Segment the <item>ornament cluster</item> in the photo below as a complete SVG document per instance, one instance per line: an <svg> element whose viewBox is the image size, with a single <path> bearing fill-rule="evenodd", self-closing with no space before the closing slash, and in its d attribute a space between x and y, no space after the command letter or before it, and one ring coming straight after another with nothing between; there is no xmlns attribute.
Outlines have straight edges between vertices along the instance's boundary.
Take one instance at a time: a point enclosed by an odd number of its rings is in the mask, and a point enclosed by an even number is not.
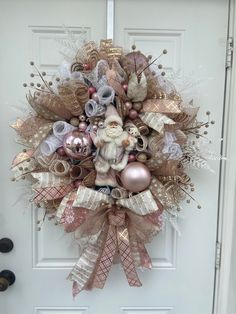
<svg viewBox="0 0 236 314"><path fill-rule="evenodd" d="M42 207L50 219L55 218L57 223L64 226L66 232L74 232L77 240L83 247L81 255L69 276L73 283L73 295L85 289L99 288L103 287L113 262L121 262L129 284L133 286L141 286L136 267L151 268L151 261L145 246L162 228L165 221L176 219L181 208L181 203L185 198L188 203L193 199L194 185L186 171L191 166L208 169L207 161L201 156L198 140L205 137L208 131L200 131L212 123L207 112L207 122L199 122L197 118L198 108L193 106L193 102L185 103L176 89L166 78L158 58L154 59L150 56L146 56L133 46L132 51L127 53L120 47L114 46L111 40L101 40L99 47L93 42L89 42L79 49L71 62L64 62L59 69L60 76L48 81L47 73L39 71L35 64L31 62L33 70L31 77L41 81L23 85L29 89L27 100L31 109L29 115L24 118L19 118L11 125L19 135L19 141L26 147L13 160L14 181L25 178L31 180L33 195L31 200L38 207ZM168 52L164 50L162 56Z"/></svg>

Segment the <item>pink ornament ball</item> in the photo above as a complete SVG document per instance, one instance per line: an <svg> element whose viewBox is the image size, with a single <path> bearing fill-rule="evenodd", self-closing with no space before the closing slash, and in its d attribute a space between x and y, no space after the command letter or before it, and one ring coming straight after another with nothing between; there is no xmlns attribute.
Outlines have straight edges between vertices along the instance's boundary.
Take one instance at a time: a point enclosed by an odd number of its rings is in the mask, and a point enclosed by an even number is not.
<svg viewBox="0 0 236 314"><path fill-rule="evenodd" d="M95 93L96 92L96 88L92 86L90 86L88 90L89 90L89 94L91 95Z"/></svg>
<svg viewBox="0 0 236 314"><path fill-rule="evenodd" d="M98 103L99 101L99 97L97 93L93 93L91 98Z"/></svg>
<svg viewBox="0 0 236 314"><path fill-rule="evenodd" d="M132 102L128 101L126 103L125 101L125 106L128 110L132 109Z"/></svg>
<svg viewBox="0 0 236 314"><path fill-rule="evenodd" d="M125 92L127 92L128 88L128 85L126 84L122 84L122 87Z"/></svg>
<svg viewBox="0 0 236 314"><path fill-rule="evenodd" d="M122 184L124 188L131 192L133 192L137 193L145 190L150 185L151 179L151 174L148 168L143 164L139 162L130 162L124 169L121 173L120 175L120 179Z"/></svg>
<svg viewBox="0 0 236 314"><path fill-rule="evenodd" d="M136 110L132 109L131 109L128 114L129 118L133 120L137 118L138 116L138 112Z"/></svg>
<svg viewBox="0 0 236 314"><path fill-rule="evenodd" d="M86 122L80 122L78 128L79 126L79 131L84 132L85 132L88 126Z"/></svg>
<svg viewBox="0 0 236 314"><path fill-rule="evenodd" d="M85 63L84 65L83 63L83 68L86 72L87 71L91 70L91 65L89 63Z"/></svg>
<svg viewBox="0 0 236 314"><path fill-rule="evenodd" d="M66 156L66 153L63 147L59 147L56 152L57 152L58 155L64 157L62 156Z"/></svg>
<svg viewBox="0 0 236 314"><path fill-rule="evenodd" d="M73 131L66 134L63 140L63 147L65 151L66 155L77 160L82 160L87 157L91 154L92 146L92 141L89 135L89 134L82 132L78 130Z"/></svg>
<svg viewBox="0 0 236 314"><path fill-rule="evenodd" d="M128 158L128 162L134 162L136 160L136 156L133 154L129 154Z"/></svg>

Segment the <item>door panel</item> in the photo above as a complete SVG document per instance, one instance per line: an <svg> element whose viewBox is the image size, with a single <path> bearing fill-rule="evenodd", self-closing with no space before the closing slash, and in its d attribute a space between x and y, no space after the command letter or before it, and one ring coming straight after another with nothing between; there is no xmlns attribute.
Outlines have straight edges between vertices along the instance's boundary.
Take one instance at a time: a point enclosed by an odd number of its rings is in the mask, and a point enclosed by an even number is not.
<svg viewBox="0 0 236 314"><path fill-rule="evenodd" d="M115 2L115 42L130 49L133 44L141 51L154 57L159 55L165 48L169 52L160 59L168 78L176 77L177 83L183 91L185 98L190 100L192 96L196 106L201 106L200 113L201 119L206 120L205 112L209 110L218 124L209 131L209 136L214 144L208 148L220 154L221 122L222 124L224 92L226 39L227 35L227 19L228 1L156 1L152 0L142 1L128 1L120 0ZM191 171L190 174L196 184L196 197L203 207L199 211L196 204L184 205L184 219L178 222L183 236L174 238L171 229L167 229L162 236L162 239L155 239L150 248L151 256L154 263L154 270L149 274L145 273L143 281L144 287L129 302L139 306L125 311L130 314L137 313L154 313L195 314L202 313L207 314L212 312L216 234L218 203L219 161L212 161L211 165L215 171L214 175L205 171ZM156 256L160 252L160 248L174 260L169 267L162 267L157 263L155 268ZM150 304L158 307L150 308Z"/></svg>

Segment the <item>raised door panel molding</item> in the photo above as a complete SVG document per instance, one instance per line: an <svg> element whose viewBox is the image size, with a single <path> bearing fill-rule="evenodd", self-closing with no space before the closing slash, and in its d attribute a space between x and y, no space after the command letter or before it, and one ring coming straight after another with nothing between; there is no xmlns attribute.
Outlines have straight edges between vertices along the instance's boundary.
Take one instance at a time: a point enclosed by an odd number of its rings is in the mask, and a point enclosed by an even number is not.
<svg viewBox="0 0 236 314"><path fill-rule="evenodd" d="M152 243L147 246L148 251L150 252L150 257L151 255L153 269L163 269L169 270L174 269L176 268L177 248L177 234L173 228L173 227L168 224L166 224L165 229L156 236L152 242Z"/></svg>
<svg viewBox="0 0 236 314"><path fill-rule="evenodd" d="M33 268L51 268L56 269L61 268L65 269L66 268L70 269L74 264L79 255L78 245L73 237L73 233L66 234L64 231L62 226L55 226L53 221L48 221L46 218L39 232L38 229L39 224L37 222L42 220L43 213L38 209L37 211L33 210L32 213L32 238Z"/></svg>
<svg viewBox="0 0 236 314"><path fill-rule="evenodd" d="M128 308L123 307L122 306L121 311L122 309L125 314L171 314L171 312L173 309L173 307L126 307Z"/></svg>
<svg viewBox="0 0 236 314"><path fill-rule="evenodd" d="M89 309L86 307L78 307L80 308L70 307L36 307L35 310L35 314L83 314Z"/></svg>
<svg viewBox="0 0 236 314"><path fill-rule="evenodd" d="M31 36L32 58L33 60L39 68L41 70L47 71L47 74L51 75L55 73L63 58L63 54L67 54L69 50L73 51L73 57L76 53L77 47L81 44L83 40L90 40L91 36L91 27L69 27L65 28L61 26L52 27L48 26L29 26ZM70 39L69 43L66 43L69 37Z"/></svg>
<svg viewBox="0 0 236 314"><path fill-rule="evenodd" d="M163 63L163 66L166 72L177 72L183 69L183 54L184 34L185 30L181 30L147 29L124 29L125 48L130 49L134 43L138 49L147 55L152 55L153 59L162 53L163 49L167 49L168 53L160 59L158 63Z"/></svg>

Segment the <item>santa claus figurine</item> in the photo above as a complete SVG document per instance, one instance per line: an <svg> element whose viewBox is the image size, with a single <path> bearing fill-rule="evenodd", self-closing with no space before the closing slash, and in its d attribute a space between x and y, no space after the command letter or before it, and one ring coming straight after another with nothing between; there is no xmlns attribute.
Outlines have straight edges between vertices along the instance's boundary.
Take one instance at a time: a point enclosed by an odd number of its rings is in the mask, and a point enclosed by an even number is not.
<svg viewBox="0 0 236 314"><path fill-rule="evenodd" d="M98 129L96 136L93 137L93 141L97 149L97 153L94 162L97 173L95 184L99 186L106 186L108 185L113 187L117 186L116 173L124 169L127 164L129 152L131 151L134 146L134 141L131 140L130 136L127 132L123 130L123 123L121 118L113 105L108 105L106 111L104 124L104 128Z"/></svg>

